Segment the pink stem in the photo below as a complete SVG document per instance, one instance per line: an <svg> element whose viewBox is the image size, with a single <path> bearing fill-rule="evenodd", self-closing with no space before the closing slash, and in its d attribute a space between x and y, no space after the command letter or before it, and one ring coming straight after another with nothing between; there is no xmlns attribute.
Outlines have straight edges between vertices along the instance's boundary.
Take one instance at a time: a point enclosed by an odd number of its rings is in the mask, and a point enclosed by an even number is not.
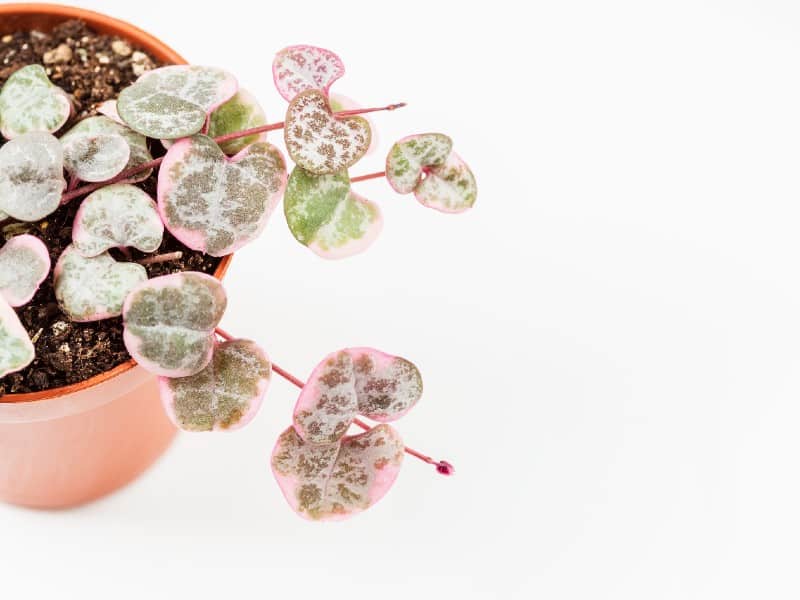
<svg viewBox="0 0 800 600"><path fill-rule="evenodd" d="M410 455L436 467L437 472L443 475L453 475L455 470L452 464L444 460L438 461L418 451L406 446L404 451ZM300 389L304 387L304 382L276 364L272 361L272 370L285 379ZM228 341L235 339L233 336L220 328L216 328L216 333L222 338ZM354 419L354 424L365 430L371 429L370 425L358 419Z"/></svg>
<svg viewBox="0 0 800 600"><path fill-rule="evenodd" d="M352 183L385 177L387 172L382 171L381 172L377 172L363 175L351 178L350 181Z"/></svg>
<svg viewBox="0 0 800 600"><path fill-rule="evenodd" d="M177 251L169 253L147 257L138 261L139 264L144 266L166 262L174 260L179 260L183 255L183 251Z"/></svg>

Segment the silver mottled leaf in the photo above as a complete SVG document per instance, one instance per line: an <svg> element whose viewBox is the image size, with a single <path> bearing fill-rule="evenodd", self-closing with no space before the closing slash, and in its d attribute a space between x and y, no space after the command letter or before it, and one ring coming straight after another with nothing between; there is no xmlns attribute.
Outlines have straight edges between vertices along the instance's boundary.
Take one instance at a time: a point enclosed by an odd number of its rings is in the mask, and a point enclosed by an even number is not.
<svg viewBox="0 0 800 600"><path fill-rule="evenodd" d="M273 77L276 87L283 98L290 102L298 93L312 89L321 90L326 96L332 83L344 75L345 69L343 62L335 53L322 48L306 45L296 45L285 48L277 53L273 62Z"/></svg>
<svg viewBox="0 0 800 600"><path fill-rule="evenodd" d="M61 145L55 137L48 133L32 132L17 137L0 147L0 210L16 219L24 221L37 221L47 216L56 210L60 204L61 196L66 183L63 177L63 154Z"/></svg>
<svg viewBox="0 0 800 600"><path fill-rule="evenodd" d="M48 250L44 243L37 237L26 234L12 237L0 250L0 293L12 307L18 307L28 303L33 297L41 284L49 274L51 262Z"/></svg>
<svg viewBox="0 0 800 600"><path fill-rule="evenodd" d="M0 297L0 377L21 370L31 363L35 357L35 350L26 330L21 323L15 311L1 295Z"/></svg>
<svg viewBox="0 0 800 600"><path fill-rule="evenodd" d="M448 136L437 133L428 133L409 136L398 141L391 148L386 161L386 176L389 183L398 193L405 194L413 192L420 182L425 169L443 165L452 151L452 141Z"/></svg>
<svg viewBox="0 0 800 600"><path fill-rule="evenodd" d="M0 131L5 138L12 139L29 132L42 132L53 133L62 127L69 117L72 108L71 103L65 92L50 82L42 65L28 65L14 72L7 80L0 91Z"/></svg>

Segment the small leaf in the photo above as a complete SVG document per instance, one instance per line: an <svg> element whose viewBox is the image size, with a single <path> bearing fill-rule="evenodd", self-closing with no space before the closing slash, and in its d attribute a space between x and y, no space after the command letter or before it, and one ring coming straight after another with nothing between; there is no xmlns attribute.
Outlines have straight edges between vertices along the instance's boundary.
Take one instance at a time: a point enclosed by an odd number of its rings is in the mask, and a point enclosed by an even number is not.
<svg viewBox="0 0 800 600"><path fill-rule="evenodd" d="M107 117L119 124L127 127L125 123L119 115L117 108L117 102L114 98L100 103L96 108L97 113Z"/></svg>
<svg viewBox="0 0 800 600"><path fill-rule="evenodd" d="M250 340L234 340L216 345L211 362L197 374L187 377L177 378L159 377L162 402L169 417L176 426L186 431L235 430L249 423L258 411L270 380L271 364L262 349Z"/></svg>
<svg viewBox="0 0 800 600"><path fill-rule="evenodd" d="M94 116L82 120L61 137L61 142L64 147L64 158L67 169L84 181L102 181L112 178L121 171L136 167L152 160L146 137L106 116ZM108 145L117 152L115 160L111 163L106 162L108 169L102 172L81 174L80 169L85 170L91 166L90 162L96 162L92 155L89 161L82 157L81 148L91 148L91 140L97 140L104 145ZM144 181L152 174L152 168L137 173L125 179L130 182ZM123 162L122 156L125 152L120 144L120 138L127 148L128 159Z"/></svg>
<svg viewBox="0 0 800 600"><path fill-rule="evenodd" d="M314 174L331 174L347 169L358 161L365 154L371 143L371 131L368 122L363 117L355 116L335 119L324 94L315 90L308 90L297 95L291 102L287 111L284 132L285 142L290 156L298 165Z"/></svg>
<svg viewBox="0 0 800 600"><path fill-rule="evenodd" d="M294 409L293 417L295 430L305 441L315 444L326 444L335 442L345 435L356 416L360 414L376 421L389 422L400 418L415 406L421 397L423 388L421 375L415 365L407 360L369 348L349 348L328 355L314 370L302 390Z"/></svg>
<svg viewBox="0 0 800 600"><path fill-rule="evenodd" d="M273 76L276 87L283 98L291 102L296 95L304 91L313 89L321 90L326 96L332 83L344 75L345 71L344 65L340 58L332 52L322 48L306 45L296 45L285 48L276 54L273 64Z"/></svg>
<svg viewBox="0 0 800 600"><path fill-rule="evenodd" d="M1 295L0 298L0 378L8 374L19 371L29 365L35 359L35 350L26 330L21 323L15 311Z"/></svg>
<svg viewBox="0 0 800 600"><path fill-rule="evenodd" d="M67 184L63 177L63 154L61 145L55 137L48 133L32 132L17 137L0 147L0 210L18 220L31 222L40 220L55 211L60 204L62 191Z"/></svg>
<svg viewBox="0 0 800 600"><path fill-rule="evenodd" d="M107 180L120 173L126 165L130 157L130 149L125 139L117 133L91 133L83 131L79 132L74 128L61 138L62 145L64 152L64 166L74 176L81 180L89 182L99 182Z"/></svg>
<svg viewBox="0 0 800 600"><path fill-rule="evenodd" d="M199 132L203 127L212 111L232 97L237 91L238 83L232 75L222 69L190 65L177 65L163 67L146 72L132 85L122 91L118 97L117 106L118 113L128 126L147 137L173 139L189 136Z"/></svg>
<svg viewBox="0 0 800 600"><path fill-rule="evenodd" d="M296 166L289 179L284 200L284 211L289 228L296 239L321 257L332 259L348 257L363 251L373 243L382 229L382 217L378 206L352 191L346 170L330 175L314 175Z"/></svg>
<svg viewBox="0 0 800 600"><path fill-rule="evenodd" d="M124 339L127 350L142 367L155 374L167 377L186 377L196 374L208 365L212 357L214 345L214 330L222 317L227 303L225 292L220 282L211 276L194 272L184 272L150 279L130 293L123 307Z"/></svg>
<svg viewBox="0 0 800 600"><path fill-rule="evenodd" d="M342 441L331 444L317 445L305 443L292 426L281 434L272 454L272 469L280 488L291 507L302 517L313 520L342 520L365 510L380 500L388 491L396 479L402 464L404 449L399 433L389 425L381 424L362 434L346 437Z"/></svg>
<svg viewBox="0 0 800 600"><path fill-rule="evenodd" d="M53 133L62 127L69 117L72 109L71 103L65 92L50 82L42 65L28 65L14 72L5 83L0 91L0 131L5 138L12 139L29 132L42 132Z"/></svg>
<svg viewBox="0 0 800 600"><path fill-rule="evenodd" d="M240 90L229 100L214 111L210 116L209 137L214 138L231 133L247 130L267 124L266 115L254 96L244 89ZM241 151L247 146L258 141L266 142L267 136L265 132L227 141L220 145L221 149L228 155L233 155Z"/></svg>
<svg viewBox="0 0 800 600"><path fill-rule="evenodd" d="M415 190L415 195L418 201L425 206L447 213L459 213L467 210L474 205L477 195L477 185L473 174L464 161L456 153L451 153L443 165L431 168L425 177Z"/></svg>
<svg viewBox="0 0 800 600"><path fill-rule="evenodd" d="M136 263L117 262L106 252L91 258L85 258L71 245L64 250L58 261L54 270L54 288L56 297L62 309L74 322L90 322L119 316L122 312L123 304L130 291L147 280L148 275L144 267Z"/></svg>
<svg viewBox="0 0 800 600"><path fill-rule="evenodd" d="M364 108L361 104L350 98L341 94L330 94L329 99L329 104L331 109L334 113L342 111L349 111ZM379 145L379 136L373 121L367 114L363 118L368 122L371 134L371 140L366 155L371 154Z"/></svg>
<svg viewBox="0 0 800 600"><path fill-rule="evenodd" d="M286 168L284 159L278 148L263 142L251 144L234 157L228 158L211 138L202 134L176 141L166 154L159 173L158 190L158 207L165 225L173 235L187 246L214 256L222 256L232 253L259 235L280 198L286 184Z"/></svg>
<svg viewBox="0 0 800 600"><path fill-rule="evenodd" d="M96 256L112 248L133 247L145 253L155 252L162 243L164 227L154 201L141 189L131 184L112 184L96 191L85 198L76 214L72 232L73 245L78 252L87 257Z"/></svg>
<svg viewBox="0 0 800 600"><path fill-rule="evenodd" d="M38 238L27 234L12 237L0 250L0 293L12 307L18 307L28 303L33 297L41 284L49 274L51 262L48 250L44 243Z"/></svg>
<svg viewBox="0 0 800 600"><path fill-rule="evenodd" d="M386 166L386 177L391 186L400 194L407 194L413 192L420 182L426 168L443 165L452 151L452 140L446 135L435 133L427 133L409 136L400 140L393 145L387 157Z"/></svg>

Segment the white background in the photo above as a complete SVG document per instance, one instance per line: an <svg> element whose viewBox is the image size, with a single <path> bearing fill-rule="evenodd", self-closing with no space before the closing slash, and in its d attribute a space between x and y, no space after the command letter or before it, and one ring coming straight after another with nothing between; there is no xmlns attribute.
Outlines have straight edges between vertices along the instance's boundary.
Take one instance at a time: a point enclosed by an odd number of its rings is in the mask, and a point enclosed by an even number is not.
<svg viewBox="0 0 800 600"><path fill-rule="evenodd" d="M285 105L271 85L272 53L290 43L310 43L335 49L349 71L333 88L367 104L408 101L408 109L374 116L384 146L353 169L353 175L378 169L390 141L412 132L439 130L450 134L479 179L477 208L463 216L440 215L392 193L382 180L361 184L361 192L382 204L387 227L370 252L344 262L323 262L293 240L278 212L262 238L239 253L226 281L231 301L224 327L260 341L278 363L304 377L326 352L349 345L371 345L414 359L426 376L426 398L398 426L409 444L457 464L457 476L448 480L410 459L392 492L370 511L340 525L307 523L291 513L268 469L269 452L278 433L288 425L296 391L276 377L259 418L245 430L231 435L184 435L154 468L128 489L78 510L49 513L0 506L0 597L7 598L460 598L626 599L797 598L800 527L800 121L800 4L788 1L559 1L518 3L436 3L272 2L260 4L230 0L189 11L189 3L104 0L83 4L126 19L163 38L193 62L227 67L262 100L272 120L281 120Z"/></svg>

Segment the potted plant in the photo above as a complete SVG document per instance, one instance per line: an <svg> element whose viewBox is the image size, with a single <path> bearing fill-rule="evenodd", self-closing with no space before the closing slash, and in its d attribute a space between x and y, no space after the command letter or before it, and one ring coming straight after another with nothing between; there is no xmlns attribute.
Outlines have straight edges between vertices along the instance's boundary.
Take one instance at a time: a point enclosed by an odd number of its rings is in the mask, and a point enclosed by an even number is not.
<svg viewBox="0 0 800 600"><path fill-rule="evenodd" d="M0 397L0 499L40 507L75 505L106 493L134 478L166 448L177 427L189 431L234 430L247 424L257 412L273 372L302 389L290 423L273 448L272 470L290 506L304 518L341 519L366 509L382 497L394 481L404 455L410 453L449 475L453 467L406 447L390 423L410 411L422 395L422 375L410 361L372 348L344 348L322 359L305 384L270 361L255 341L233 336L219 328L227 300L221 281L233 253L257 238L281 199L288 228L297 241L322 258L341 259L366 249L381 231L380 208L352 188L356 182L382 176L396 193L414 194L421 204L448 213L470 209L476 199L475 179L446 134L413 134L394 143L386 158L386 171L351 177L348 170L371 148L373 127L361 114L400 108L402 103L363 110L330 93L330 86L345 73L341 59L330 50L304 45L281 49L273 63L274 82L287 104L285 121L269 124L254 97L238 87L235 77L223 69L190 65L150 36L107 17L81 10L43 5L4 5L0 10L7 31L44 31L71 17L103 38L72 37L26 64L14 64L0 89L0 202L6 242L0 250L0 374L13 379L12 389ZM118 61L113 92L86 103L86 89L97 95L100 84L75 88L73 72L46 65L69 64L75 53L86 68L88 44L100 65L112 62L103 46L129 61ZM291 164L264 134L281 129ZM351 425L366 432L349 436ZM115 355L119 364L102 368ZM101 72L99 64L83 74Z"/></svg>

